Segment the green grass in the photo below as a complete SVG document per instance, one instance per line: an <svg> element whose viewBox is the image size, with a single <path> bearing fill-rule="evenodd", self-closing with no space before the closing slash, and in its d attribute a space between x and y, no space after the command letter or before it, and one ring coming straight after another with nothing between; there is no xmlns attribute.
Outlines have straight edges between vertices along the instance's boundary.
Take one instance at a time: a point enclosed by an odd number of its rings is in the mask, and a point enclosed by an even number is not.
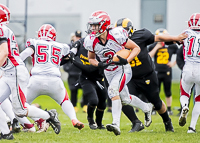
<svg viewBox="0 0 200 143"><path fill-rule="evenodd" d="M156 115L152 115L152 119L153 121L150 127L146 128L140 132L134 133L127 133L131 128L131 124L127 117L122 114L121 119L121 136L116 136L112 133L105 130L90 130L86 118L86 113L83 113L81 107L77 114L77 118L85 124L85 128L80 131L73 127L69 118L63 112L59 105L54 101L50 98L46 96L41 96L34 101L35 102L41 104L43 109L47 108L48 110L53 108L57 109L61 123L62 127L60 134L56 135L52 129L53 128L49 128L47 132L41 133L40 134L36 133L24 133L14 134L15 140L12 142L19 143L25 143L30 142L41 143L63 142L74 143L126 143L132 142L141 143L147 142L145 143L176 143L189 142L193 143L198 142L200 137L198 135L200 128L198 123L196 128L197 134L187 134L187 130L190 123L193 104L191 104L188 119L186 124L183 128L178 125L178 118L180 117L176 116L179 112L173 108L175 107L179 107L180 103L179 102L179 83L173 83L172 87L172 91L173 99L172 108L174 113L171 117L175 131L174 133L169 132L165 132L164 125L161 118L158 114ZM111 113L105 112L103 120L104 125L112 123L112 117ZM137 114L140 120L144 122L144 115L141 110ZM161 98L165 101L164 93L161 90ZM78 96L80 102L81 95ZM67 90L69 91L67 84L66 85ZM82 91L78 92L81 94ZM8 141L2 140L8 142Z"/></svg>

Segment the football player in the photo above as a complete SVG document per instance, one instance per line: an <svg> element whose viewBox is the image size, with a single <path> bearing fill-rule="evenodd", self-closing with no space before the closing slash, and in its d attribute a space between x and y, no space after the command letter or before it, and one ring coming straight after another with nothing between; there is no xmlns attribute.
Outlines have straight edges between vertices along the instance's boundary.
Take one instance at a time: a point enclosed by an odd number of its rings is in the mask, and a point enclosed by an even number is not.
<svg viewBox="0 0 200 143"><path fill-rule="evenodd" d="M83 91L83 95L87 97L85 98L88 99L87 103L87 118L89 125L90 129L105 129L105 128L102 123L102 120L105 108L106 108L107 90L106 86L105 86L103 70L90 64L88 60L88 52L84 47L83 43L85 38L81 38L81 39L75 42L70 54L70 59L74 66L79 67L77 68L81 69L81 74L79 78L79 82ZM96 118L95 121L93 115L95 111Z"/></svg>
<svg viewBox="0 0 200 143"><path fill-rule="evenodd" d="M126 84L128 83L131 78L132 74L131 68L129 64L128 64L132 59L138 55L140 51L140 47L128 38L128 34L126 30L120 27L112 29L110 26L110 16L104 11L94 11L89 18L88 27L88 31L89 35L87 35L84 41L84 47L89 51L88 54L89 62L94 66L104 69L104 73L109 84L108 90L108 94L112 101L112 114L113 120L112 124L107 124L106 127L108 131L114 132L115 135L120 135L120 120L122 104L128 104L132 106L136 106L143 110L147 116L145 123L148 127L151 123L151 109L150 104L144 103L138 98L132 95L130 95ZM116 52L124 48L124 46L132 50L128 58L124 59L119 56L118 55L119 61L113 64L112 59ZM100 62L95 58L98 56L101 62Z"/></svg>
<svg viewBox="0 0 200 143"><path fill-rule="evenodd" d="M154 42L156 43L152 44L148 47L149 51L149 56L150 54L151 58L154 58L154 62L156 69L155 69L157 74L158 80L159 90L160 92L161 84L163 83L164 90L166 98L167 110L169 115L173 115L173 113L171 109L172 99L171 89L172 77L172 68L175 64L176 66L176 61L172 62L171 63L171 59L172 55L177 53L178 47L175 43L171 42ZM169 34L166 29L160 28L155 31L155 33L156 35Z"/></svg>
<svg viewBox="0 0 200 143"><path fill-rule="evenodd" d="M177 36L165 35L155 35L153 34L148 30L144 28L144 29L134 31L133 25L130 19L126 18L121 18L116 22L116 26L121 26L125 29L127 30L130 39L140 46L141 50L141 52L130 61L129 61L131 66L132 72L132 77L129 83L128 84L128 88L131 94L138 95L138 96L142 94L146 97L148 101L154 105L154 107L162 118L165 126L166 131L170 131L174 132L174 131L171 120L167 112L165 103L161 100L159 96L159 92L158 81L156 73L154 69L154 64L151 58L148 53L147 46L147 45L151 44L155 42L164 41L180 41L188 36L185 34L181 34ZM136 131L140 131L141 130L140 125L141 123L134 112L133 113L136 124L135 123L132 129L132 130Z"/></svg>
<svg viewBox="0 0 200 143"><path fill-rule="evenodd" d="M45 111L40 109L36 107L30 106L30 105L26 103L26 94L27 86L29 79L29 73L19 55L19 50L18 45L16 41L14 33L5 25L9 23L10 17L10 13L9 9L5 6L1 4L0 5L0 58L0 66L4 73L0 81L0 103L2 103L11 93L12 99L12 104L14 113L18 116L21 117L27 116L32 117L41 118L54 125L54 131L57 133L61 132L60 131L60 123L57 117L57 112L54 110ZM4 138L11 137L11 133L6 133L2 132L1 137ZM0 129L2 130L1 127L0 125Z"/></svg>
<svg viewBox="0 0 200 143"><path fill-rule="evenodd" d="M200 56L199 58L200 52L199 46L200 38L200 13L195 13L190 16L190 18L188 22L188 29L187 29L183 32L189 35L188 36L183 42L184 58L185 63L182 72L182 78L180 84L181 94L180 101L182 108L181 114L179 118L179 125L183 127L186 123L186 119L189 111L188 105L189 103L189 99L191 95L191 91L194 84L195 86L195 104L193 108L192 115L192 117L189 129L188 129L187 133L195 133L196 131L195 129L198 118L200 114L200 109L199 111L200 105L200 76L199 72L200 68Z"/></svg>
<svg viewBox="0 0 200 143"><path fill-rule="evenodd" d="M72 104L70 100L69 99L68 94L65 88L61 78L60 67L60 62L63 56L67 55L68 54L70 49L68 45L56 42L56 31L54 27L52 25L48 24L44 24L39 28L38 33L38 39L28 39L26 42L26 48L20 55L23 61L28 57L31 56L33 60L33 66L31 70L31 75L28 86L27 87L27 103L31 104L34 99L41 95L48 95L56 101L62 108L64 112L71 120L74 127L79 129L80 131L84 126L84 124L77 120L76 114ZM39 132L45 131L40 123L44 121L42 119L38 119L34 118L35 122L39 123Z"/></svg>
<svg viewBox="0 0 200 143"><path fill-rule="evenodd" d="M70 90L71 96L71 101L73 105L76 112L78 112L77 102L78 90L79 89L81 89L81 87L79 83L78 82L79 76L81 72L81 70L74 65L68 60L63 66L64 71L68 73L68 77L67 79ZM70 50L73 47L74 43L75 42L79 40L80 38L81 40L81 34L82 34L80 30L76 30L78 31L75 31L75 33L73 37L73 42L72 40L70 44L67 44L70 46ZM83 109L85 109L86 107L86 110L83 110L83 112L87 112L87 105L88 104L83 104L85 105ZM84 95L83 97L83 102L84 100Z"/></svg>

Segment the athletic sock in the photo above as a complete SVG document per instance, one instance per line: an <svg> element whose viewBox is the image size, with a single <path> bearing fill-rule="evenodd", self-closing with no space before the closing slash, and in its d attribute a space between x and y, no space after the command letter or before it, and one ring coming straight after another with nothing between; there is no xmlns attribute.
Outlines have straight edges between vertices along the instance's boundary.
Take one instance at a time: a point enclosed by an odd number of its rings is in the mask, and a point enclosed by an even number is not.
<svg viewBox="0 0 200 143"><path fill-rule="evenodd" d="M1 103L1 107L2 109L6 114L9 118L11 122L12 125L13 121L14 117L15 119L15 115L12 109L12 105L9 99L8 98L6 99Z"/></svg>
<svg viewBox="0 0 200 143"><path fill-rule="evenodd" d="M88 103L87 112L87 118L89 119L93 119L94 111L96 107L94 107L89 104Z"/></svg>
<svg viewBox="0 0 200 143"><path fill-rule="evenodd" d="M130 105L134 107L140 108L144 113L148 112L150 109L149 110L149 105L148 104L144 102L140 99L137 97L133 95L129 95L131 96L131 101L129 105Z"/></svg>
<svg viewBox="0 0 200 143"><path fill-rule="evenodd" d="M62 109L67 116L72 120L72 119L76 119L77 120L76 114L73 106L70 100L65 100L62 104L62 106L61 104Z"/></svg>
<svg viewBox="0 0 200 143"><path fill-rule="evenodd" d="M128 105L124 105L123 107L122 105L122 110L123 112L132 123L137 120L139 119L137 117L132 106Z"/></svg>
<svg viewBox="0 0 200 143"><path fill-rule="evenodd" d="M10 133L10 131L7 124L6 119L6 117L2 109L0 107L0 127L2 134L6 134Z"/></svg>
<svg viewBox="0 0 200 143"><path fill-rule="evenodd" d="M45 120L50 118L50 117L49 113L45 111L34 106L30 106L29 104L26 104L26 106L28 109L28 117L33 118L41 118Z"/></svg>
<svg viewBox="0 0 200 143"><path fill-rule="evenodd" d="M167 109L167 111L171 111L171 106L168 106Z"/></svg>
<svg viewBox="0 0 200 143"><path fill-rule="evenodd" d="M199 102L195 102L195 104L192 111L192 116L190 126L191 127L194 129L195 129L199 115L200 115L200 109L199 111L200 107L200 103Z"/></svg>
<svg viewBox="0 0 200 143"><path fill-rule="evenodd" d="M96 120L97 126L100 126L98 127L102 126L102 120L103 118L104 110L102 111L103 110L96 109Z"/></svg>
<svg viewBox="0 0 200 143"><path fill-rule="evenodd" d="M113 122L111 123L117 124L118 127L120 127L120 120L122 107L121 100L119 99L117 100L113 100L112 103L112 112Z"/></svg>
<svg viewBox="0 0 200 143"><path fill-rule="evenodd" d="M166 112L162 114L158 114L162 117L164 123L165 122L166 122L170 120L169 116L167 112L166 110Z"/></svg>

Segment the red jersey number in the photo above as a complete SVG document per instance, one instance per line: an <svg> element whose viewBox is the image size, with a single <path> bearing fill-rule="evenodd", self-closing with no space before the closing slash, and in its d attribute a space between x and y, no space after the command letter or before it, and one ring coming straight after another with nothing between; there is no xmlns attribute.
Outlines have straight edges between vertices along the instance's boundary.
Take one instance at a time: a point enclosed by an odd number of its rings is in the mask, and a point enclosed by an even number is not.
<svg viewBox="0 0 200 143"><path fill-rule="evenodd" d="M47 45L38 45L37 48L37 55L36 62L40 64L43 64L48 62L49 58L48 57L50 56L51 57L50 60L52 63L58 65L60 60L61 50L60 48L55 47L51 47L51 53L50 55L46 52L50 49L49 48Z"/></svg>

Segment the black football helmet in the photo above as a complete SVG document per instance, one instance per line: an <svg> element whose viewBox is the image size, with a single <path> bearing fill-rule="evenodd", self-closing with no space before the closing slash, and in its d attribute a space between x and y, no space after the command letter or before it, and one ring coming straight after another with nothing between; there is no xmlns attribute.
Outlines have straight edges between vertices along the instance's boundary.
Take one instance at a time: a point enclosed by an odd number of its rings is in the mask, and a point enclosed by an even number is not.
<svg viewBox="0 0 200 143"><path fill-rule="evenodd" d="M122 18L116 21L118 22L115 23L115 27L121 26L125 29L126 29L129 35L130 38L134 31L134 29L133 25L130 19L126 18Z"/></svg>

